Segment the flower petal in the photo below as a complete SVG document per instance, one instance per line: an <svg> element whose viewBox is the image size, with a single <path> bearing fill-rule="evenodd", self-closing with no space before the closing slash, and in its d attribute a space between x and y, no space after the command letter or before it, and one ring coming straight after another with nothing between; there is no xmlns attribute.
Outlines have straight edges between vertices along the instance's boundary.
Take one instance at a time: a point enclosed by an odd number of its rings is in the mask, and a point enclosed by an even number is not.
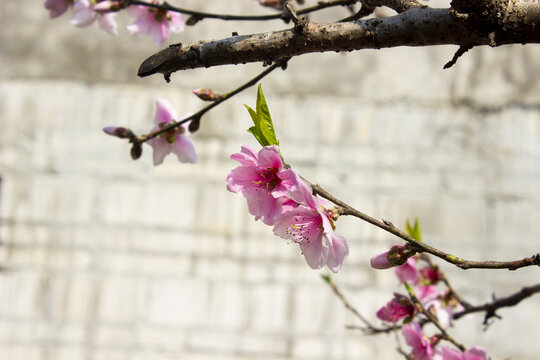
<svg viewBox="0 0 540 360"><path fill-rule="evenodd" d="M160 165L163 161L166 155L168 155L172 150L172 148L165 138L154 138L147 141L148 144L153 147L153 162L154 166Z"/></svg>
<svg viewBox="0 0 540 360"><path fill-rule="evenodd" d="M196 163L198 159L197 156L194 144L191 139L184 135L177 135L175 142L172 145L172 152L175 153L179 161L183 163Z"/></svg>
<svg viewBox="0 0 540 360"><path fill-rule="evenodd" d="M117 14L115 13L105 13L107 14L99 15L98 18L98 23L101 29L110 34L115 36L118 35L117 28L117 26L115 18Z"/></svg>
<svg viewBox="0 0 540 360"><path fill-rule="evenodd" d="M163 123L167 123L176 118L178 118L177 114L168 100L163 98L156 99L156 109L155 120L154 120L156 124Z"/></svg>
<svg viewBox="0 0 540 360"><path fill-rule="evenodd" d="M59 16L66 12L69 7L67 0L46 0L44 7L50 11L49 15L51 19Z"/></svg>
<svg viewBox="0 0 540 360"><path fill-rule="evenodd" d="M327 263L328 268L334 272L337 273L340 269L343 263L347 257L349 252L348 246L345 239L338 235L332 234L332 243L330 247L329 247Z"/></svg>

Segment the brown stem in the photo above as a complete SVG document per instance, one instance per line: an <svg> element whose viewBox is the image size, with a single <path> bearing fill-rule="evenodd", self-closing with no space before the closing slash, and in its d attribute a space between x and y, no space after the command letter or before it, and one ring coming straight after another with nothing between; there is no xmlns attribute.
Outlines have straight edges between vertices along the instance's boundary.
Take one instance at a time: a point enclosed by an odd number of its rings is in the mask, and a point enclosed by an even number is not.
<svg viewBox="0 0 540 360"><path fill-rule="evenodd" d="M136 5L149 7L167 11L171 11L193 16L199 20L207 18L224 20L229 21L263 21L281 19L287 19L289 18L287 14L281 13L265 15L237 15L221 14L202 12L173 6L165 2L160 4L137 0L126 0L126 6L132 5ZM333 1L320 1L317 5L297 10L296 14L301 15L310 13L330 7L351 5L357 2L357 0L335 0Z"/></svg>
<svg viewBox="0 0 540 360"><path fill-rule="evenodd" d="M523 300L535 294L540 292L540 284L536 285L522 288L521 290L509 296L502 298L494 300L494 301L477 306L471 306L460 312L453 314L453 318L458 319L464 316L472 313L481 312L486 312L484 320L484 324L487 325L489 319L493 317L499 317L496 313L497 310L503 307L508 307L515 306Z"/></svg>
<svg viewBox="0 0 540 360"><path fill-rule="evenodd" d="M201 41L191 44L165 49L151 56L142 63L138 71L139 76L146 76L157 73L167 74L180 70L221 65L254 62L271 62L287 57L316 52L388 48L400 46L458 45L468 48L481 45L493 45L493 38L497 39L496 45L515 43L540 43L540 31L534 30L540 28L540 5L536 2L528 7L521 6L529 11L522 17L515 19L510 33L503 24L492 29L487 33L478 30L478 26L466 22L452 9L433 9L425 7L416 7L391 17L327 24L307 23L300 32L294 28L286 30L232 37L213 41ZM478 18L476 23L481 23L482 19Z"/></svg>
<svg viewBox="0 0 540 360"><path fill-rule="evenodd" d="M244 90L256 84L260 80L276 69L281 67L281 68L285 69L289 59L284 59L278 63L276 63L266 69L256 76L232 91L226 94L222 94L220 98L192 115L178 122L172 123L149 134L139 136L136 138L139 143L142 143L158 136L191 120L200 120L204 114L213 108Z"/></svg>
<svg viewBox="0 0 540 360"><path fill-rule="evenodd" d="M355 315L366 327L359 328L366 333L370 334L374 334L386 332L391 332L395 330L395 327L387 328L378 328L373 325L362 315L359 312L355 307L350 304L338 287L332 280L330 276L321 276L330 287L336 296L338 297L345 307L347 309ZM353 327L357 329L359 327Z"/></svg>
<svg viewBox="0 0 540 360"><path fill-rule="evenodd" d="M515 270L519 268L536 265L540 267L540 252L530 257L521 260L509 261L472 261L463 259L451 254L442 251L417 240L395 227L390 221L384 220L380 221L360 211L355 209L332 195L325 190L319 185L310 183L313 189L314 193L318 194L324 198L341 207L340 211L340 215L350 215L361 219L386 231L396 236L417 247L417 251L431 254L457 266L462 269L480 268L483 269L502 269Z"/></svg>
<svg viewBox="0 0 540 360"><path fill-rule="evenodd" d="M435 315L425 308L409 286L406 286L406 288L412 301L413 301L422 314L424 314L439 330L444 339L448 340L452 343L462 351L465 351L465 347L461 344L456 341L441 325Z"/></svg>

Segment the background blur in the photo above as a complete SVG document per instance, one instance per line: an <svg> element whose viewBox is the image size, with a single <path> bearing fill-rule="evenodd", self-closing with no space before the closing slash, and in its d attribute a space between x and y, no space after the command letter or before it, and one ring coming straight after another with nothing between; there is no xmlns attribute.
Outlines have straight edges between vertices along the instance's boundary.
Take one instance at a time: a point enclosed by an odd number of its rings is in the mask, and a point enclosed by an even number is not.
<svg viewBox="0 0 540 360"><path fill-rule="evenodd" d="M127 143L103 134L101 128L110 125L127 126L140 133L152 128L156 97L168 97L180 114L195 111L205 105L190 90L206 86L226 93L261 70L261 64L194 70L173 74L170 85L158 76L142 79L135 77L140 62L159 49L147 38L130 37L124 27L130 21L123 13L119 17L119 38L110 37L96 26L79 30L69 24L69 14L50 21L41 0L1 0L0 5L0 267L0 360L272 359L397 359L394 336L367 337L345 325L360 325L319 278L322 272L309 269L296 246L272 235L271 228L254 222L242 197L225 191L225 176L237 164L227 158L243 144L257 145L245 131L251 122L243 104L255 105L255 87L210 112L193 138L201 161L196 165L181 164L171 157L154 169L149 146L139 161L131 161ZM407 219L420 218L425 242L468 259L515 260L538 252L540 197L540 47L536 45L472 49L450 70L441 70L457 47L408 48L308 55L293 59L284 73L281 69L262 81L286 160L305 177L324 186L339 198L375 217L388 219L401 228ZM351 218L341 218L336 231L350 242L350 257L334 280L359 311L370 318L399 288L392 271L371 271L368 259L398 241L382 231ZM499 311L503 318L483 333L481 314L459 321L452 334L467 346L484 345L493 358L538 359L540 300L540 295L514 308ZM460 270L439 262L464 297L477 305L539 281L538 268L509 271ZM254 24L206 20L171 38L171 43L226 37L234 31L244 34L288 27L280 22ZM214 1L172 1L183 7L235 14L271 12L252 0ZM329 11L314 19L331 21L345 15L344 9Z"/></svg>

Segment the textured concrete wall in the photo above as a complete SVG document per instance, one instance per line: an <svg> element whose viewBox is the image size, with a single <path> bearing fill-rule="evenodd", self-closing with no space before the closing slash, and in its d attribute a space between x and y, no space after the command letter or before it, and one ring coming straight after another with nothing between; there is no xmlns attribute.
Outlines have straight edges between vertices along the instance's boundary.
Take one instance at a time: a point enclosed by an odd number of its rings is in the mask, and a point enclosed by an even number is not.
<svg viewBox="0 0 540 360"><path fill-rule="evenodd" d="M397 359L393 337L365 337L343 326L358 323L339 303L318 277L321 272L308 269L296 246L272 236L270 228L252 221L242 197L226 192L223 178L236 165L227 157L244 143L255 144L245 133L250 121L242 105L255 103L253 88L208 114L199 133L193 136L201 159L198 165L182 165L169 158L161 167L152 168L149 147L139 162L130 161L126 144L102 134L103 125L126 125L140 132L151 127L155 97L167 96L181 114L204 106L189 90L208 86L224 92L260 70L258 64L174 73L170 85L160 78L138 79L134 76L139 62L157 48L147 39L130 38L124 32L117 40L94 28L82 30L71 27L66 16L50 22L40 1L4 0L0 4L0 238L0 360L99 359ZM534 45L471 50L450 71L441 69L456 48L397 49L340 54L310 55L293 60L287 71L274 74L263 82L287 161L308 178L322 184L339 197L375 217L384 217L401 226L407 218L420 217L426 242L469 259L517 259L538 251L540 200L540 49ZM351 255L335 279L354 305L369 318L398 288L392 273L369 270L368 259L395 241L385 233L353 219L343 218L338 221L338 232L349 240ZM500 311L504 318L482 333L481 315L461 320L452 334L466 345L483 344L494 358L536 359L540 298L526 300L519 308ZM462 294L476 304L490 299L492 292L504 296L536 281L539 269L525 269L515 272L463 271L441 264ZM244 33L259 31L242 24L206 20L175 38L175 42L218 37L233 31ZM183 4L235 13L264 11L253 1L179 1ZM282 24L263 24L261 30Z"/></svg>

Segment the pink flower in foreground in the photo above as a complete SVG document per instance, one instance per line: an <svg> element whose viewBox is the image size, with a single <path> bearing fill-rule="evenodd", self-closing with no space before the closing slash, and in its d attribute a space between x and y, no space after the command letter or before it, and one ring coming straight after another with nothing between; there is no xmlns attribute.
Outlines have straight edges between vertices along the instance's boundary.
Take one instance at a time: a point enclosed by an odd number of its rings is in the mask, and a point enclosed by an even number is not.
<svg viewBox="0 0 540 360"><path fill-rule="evenodd" d="M402 319L406 317L412 317L415 312L415 308L411 301L406 297L399 294L395 294L393 299L390 301L383 307L377 311L376 316L380 319L384 321L391 322L395 323Z"/></svg>
<svg viewBox="0 0 540 360"><path fill-rule="evenodd" d="M248 146L242 146L241 152L231 155L231 159L239 162L242 165L234 169L229 173L226 180L227 188L230 192L240 193L247 198L250 213L255 216L256 220L260 219L268 225L273 225L275 218L285 210L289 210L297 206L287 197L289 191L295 191L301 182L299 176L291 169L285 169L277 146L273 145L262 148L258 153Z"/></svg>
<svg viewBox="0 0 540 360"><path fill-rule="evenodd" d="M416 265L416 261L414 257L410 257L406 263L400 266L395 269L396 276L398 277L401 282L406 282L410 284L416 284L418 281L418 274Z"/></svg>
<svg viewBox="0 0 540 360"><path fill-rule="evenodd" d="M407 344L412 347L411 359L415 360L431 360L433 357L433 349L430 340L424 335L420 326L417 322L412 322L403 326L402 331L404 337Z"/></svg>
<svg viewBox="0 0 540 360"><path fill-rule="evenodd" d="M170 153L174 153L180 162L187 163L197 163L197 156L193 142L186 136L187 127L187 123L175 128L147 141L148 144L153 147L153 163L156 166L162 163L166 155ZM155 102L157 106L155 118L155 126L150 132L158 130L171 122L180 120L169 102L165 99L159 99Z"/></svg>
<svg viewBox="0 0 540 360"><path fill-rule="evenodd" d="M61 15L67 11L69 7L73 5L73 0L46 0L44 6L44 7L50 11L50 19L55 18Z"/></svg>
<svg viewBox="0 0 540 360"><path fill-rule="evenodd" d="M76 0L73 9L73 14L71 20L72 24L78 27L86 27L91 25L97 20L101 29L112 35L117 35L117 25L115 19L116 13L104 11L100 10L99 5L95 5L89 0Z"/></svg>
<svg viewBox="0 0 540 360"><path fill-rule="evenodd" d="M487 360L487 355L484 349L480 347L474 347L470 349L465 352L461 352L460 350L454 349L447 347L439 347L435 350L438 356L437 359L444 360Z"/></svg>
<svg viewBox="0 0 540 360"><path fill-rule="evenodd" d="M148 36L160 47L167 39L169 35L169 30L177 33L183 31L184 27L184 23L180 14L174 12L138 5L134 5L127 8L127 14L135 18L135 22L132 24L127 26L129 33L133 35ZM160 4L163 2L154 0L152 3L156 4Z"/></svg>
<svg viewBox="0 0 540 360"><path fill-rule="evenodd" d="M285 212L276 218L273 231L278 236L298 243L308 264L311 268L318 269L326 265L334 272L338 272L348 254L348 247L344 238L333 233L333 225L328 213L324 211L316 197L312 195L311 187L304 182L300 182L299 186L296 190L289 193L292 199L300 205L296 209Z"/></svg>

